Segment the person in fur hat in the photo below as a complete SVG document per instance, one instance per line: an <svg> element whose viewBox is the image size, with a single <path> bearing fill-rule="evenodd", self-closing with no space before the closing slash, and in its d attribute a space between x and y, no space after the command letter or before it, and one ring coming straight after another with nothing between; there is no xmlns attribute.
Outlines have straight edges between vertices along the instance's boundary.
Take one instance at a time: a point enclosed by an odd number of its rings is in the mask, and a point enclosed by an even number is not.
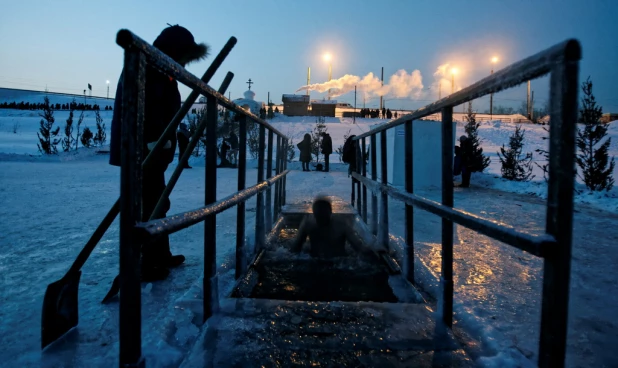
<svg viewBox="0 0 618 368"><path fill-rule="evenodd" d="M181 106L181 98L177 81L150 66L146 66L144 122L144 159L161 136ZM164 137L165 143L164 149L157 155L143 171L142 206L142 220L148 221L166 186L164 173L174 157L177 142L176 133L173 129L169 135ZM174 25L164 29L152 45L183 66L202 59L208 55L209 47L202 43L196 43L190 31L178 25ZM168 236L163 236L152 243L146 244L142 247L142 281L149 281L164 280L169 274L169 268L176 267L182 264L186 258L182 255L171 255ZM111 130L110 149L110 165L120 166L121 154L121 130L123 78L122 73L117 86ZM164 218L170 207L170 203L167 199L164 213L157 218Z"/></svg>

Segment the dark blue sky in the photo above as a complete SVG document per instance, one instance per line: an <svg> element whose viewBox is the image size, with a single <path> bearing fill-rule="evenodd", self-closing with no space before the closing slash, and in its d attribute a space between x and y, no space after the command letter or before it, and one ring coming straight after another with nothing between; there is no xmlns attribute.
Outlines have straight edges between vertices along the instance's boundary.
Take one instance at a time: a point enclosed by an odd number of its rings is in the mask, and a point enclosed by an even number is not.
<svg viewBox="0 0 618 368"><path fill-rule="evenodd" d="M618 112L618 39L618 0L503 0L497 1L483 0L431 1L427 0L357 1L330 0L196 1L62 1L2 0L0 19L0 86L42 90L47 86L51 91L81 93L88 83L92 83L95 95L106 96L106 80L110 80L110 96L113 92L122 66L122 49L115 44L115 34L121 28L127 28L151 43L167 23L183 25L192 31L197 40L208 43L215 55L231 35L237 36L239 42L211 84L217 88L228 69L236 74L229 90L236 99L247 89L246 80L253 79L257 100L265 101L270 90L272 102L280 102L282 93L292 93L306 82L307 66L312 68L312 82L317 83L326 81L328 67L321 57L327 51L333 55L333 79L350 73L362 77L371 72L378 75L383 66L386 80L399 69L420 71L424 88L412 98L398 99L386 96L387 106L393 108L417 108L437 98L435 70L446 62L458 67L456 86L465 86L489 74L492 56L499 56L498 69L571 37L579 39L583 46L580 80L591 75L597 98L606 111ZM495 104L517 107L525 100L525 89L520 87L495 96ZM543 105L547 98L547 77L532 82L537 102ZM188 67L190 71L201 77L213 57ZM475 108L486 109L486 99L475 102ZM337 99L351 102L354 94L346 94ZM367 101L367 106L376 106L376 99ZM442 85L443 97L451 87ZM326 96L313 92L314 99Z"/></svg>

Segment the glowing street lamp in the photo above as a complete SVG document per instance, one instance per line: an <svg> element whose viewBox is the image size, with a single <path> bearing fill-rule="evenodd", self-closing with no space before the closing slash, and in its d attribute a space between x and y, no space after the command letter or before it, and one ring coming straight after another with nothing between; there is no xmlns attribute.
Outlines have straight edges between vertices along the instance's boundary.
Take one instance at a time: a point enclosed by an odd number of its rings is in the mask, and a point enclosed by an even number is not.
<svg viewBox="0 0 618 368"><path fill-rule="evenodd" d="M490 95L490 120L493 120L493 91ZM494 56L491 59L492 66L491 73L492 75L494 71L494 65L498 62L498 58Z"/></svg>
<svg viewBox="0 0 618 368"><path fill-rule="evenodd" d="M106 80L107 88L107 99L109 99L109 87L110 81L108 80Z"/></svg>
<svg viewBox="0 0 618 368"><path fill-rule="evenodd" d="M332 61L331 63L332 58L331 54L327 53L326 52L323 57L325 61L329 63L328 76L328 81L331 81L332 77ZM330 100L330 97L331 91L329 88L328 93L328 100Z"/></svg>

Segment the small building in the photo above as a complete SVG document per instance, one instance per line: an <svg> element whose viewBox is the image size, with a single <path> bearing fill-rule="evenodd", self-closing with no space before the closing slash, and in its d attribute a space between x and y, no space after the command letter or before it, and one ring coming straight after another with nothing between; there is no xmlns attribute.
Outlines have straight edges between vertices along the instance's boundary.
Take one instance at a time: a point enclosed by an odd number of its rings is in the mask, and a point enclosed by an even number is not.
<svg viewBox="0 0 618 368"><path fill-rule="evenodd" d="M283 94L282 97L283 107L283 111L284 115L289 116L308 116L309 96L307 95Z"/></svg>
<svg viewBox="0 0 618 368"><path fill-rule="evenodd" d="M264 107L265 105L263 102L255 101L255 94L252 90L248 90L244 92L244 98L235 99L233 102L237 105L254 114L255 115L259 116L260 112L260 109Z"/></svg>
<svg viewBox="0 0 618 368"><path fill-rule="evenodd" d="M335 115L337 104L337 100L321 100L317 101L312 101L311 106L311 116L324 116L335 117Z"/></svg>

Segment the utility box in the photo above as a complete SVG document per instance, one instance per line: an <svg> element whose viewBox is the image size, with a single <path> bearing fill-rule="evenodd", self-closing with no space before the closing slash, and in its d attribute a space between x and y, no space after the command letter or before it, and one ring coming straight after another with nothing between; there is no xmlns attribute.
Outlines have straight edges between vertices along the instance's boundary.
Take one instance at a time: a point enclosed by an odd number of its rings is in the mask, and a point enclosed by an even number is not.
<svg viewBox="0 0 618 368"><path fill-rule="evenodd" d="M413 130L413 185L415 190L420 189L441 188L442 178L442 153L441 149L442 121L415 120L412 124ZM387 180L390 185L403 187L405 183L405 125L386 130L387 142ZM377 159L378 181L381 181L381 154L380 133L376 135L377 149ZM452 141L454 147L456 140L456 123L453 122L453 132ZM370 177L370 162L369 160L367 173ZM367 137L367 144L370 145L370 139ZM371 126L372 129L378 126Z"/></svg>

